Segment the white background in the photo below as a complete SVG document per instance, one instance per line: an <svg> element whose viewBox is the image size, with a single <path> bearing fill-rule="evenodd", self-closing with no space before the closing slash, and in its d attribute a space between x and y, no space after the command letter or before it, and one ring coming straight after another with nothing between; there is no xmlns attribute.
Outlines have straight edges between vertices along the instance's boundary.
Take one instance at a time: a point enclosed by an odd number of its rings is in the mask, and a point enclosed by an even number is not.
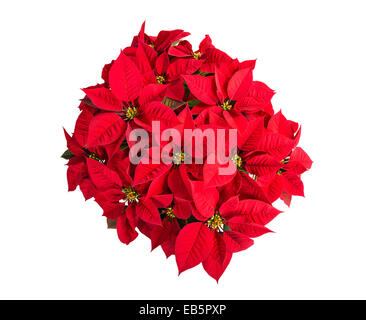
<svg viewBox="0 0 366 320"><path fill-rule="evenodd" d="M365 1L117 1L74 1L2 1L0 7L0 105L1 168L0 182L0 298L67 299L85 298L136 299L279 299L366 298L366 275L365 144L366 88ZM263 81L278 92L273 100L276 111L281 108L286 117L302 124L303 133L300 144L315 161L312 170L304 175L306 198L295 198L290 209L286 209L269 227L277 233L262 236L249 250L236 255L218 285L200 267L189 270L178 277L174 257L166 259L160 248L151 253L149 240L142 235L128 247L120 243L114 230L108 230L100 208L92 200L85 203L80 192L67 193L65 161L59 157L66 148L62 128L72 131L78 112L78 101L83 95L79 88L98 83L103 65L118 55L120 48L127 46L146 18L148 34L157 34L160 29L182 28L192 33L190 39L196 48L205 34L210 34L216 46L241 60L258 58L255 79Z"/></svg>

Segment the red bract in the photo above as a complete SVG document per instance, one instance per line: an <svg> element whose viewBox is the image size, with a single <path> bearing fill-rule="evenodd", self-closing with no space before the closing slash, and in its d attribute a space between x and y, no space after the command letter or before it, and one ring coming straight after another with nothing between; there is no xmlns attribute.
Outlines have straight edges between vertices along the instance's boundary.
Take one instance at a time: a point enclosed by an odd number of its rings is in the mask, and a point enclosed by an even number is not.
<svg viewBox="0 0 366 320"><path fill-rule="evenodd" d="M281 111L274 113L271 100L275 92L262 82L253 80L256 60L238 61L214 46L207 34L195 51L185 37L190 34L182 30L162 31L156 36L146 35L144 23L130 45L122 50L117 58L103 67L102 83L85 88L73 134L65 133L68 148L62 156L68 160L67 178L69 192L79 187L86 200L92 198L100 205L110 227L116 228L120 241L128 245L140 232L150 238L152 250L160 246L168 257L175 254L179 274L202 263L204 270L218 281L231 261L233 254L247 249L253 245L253 239L271 231L265 226L281 212L271 204L280 198L289 206L293 196L305 196L301 175L311 168L312 161L303 149L298 146L301 130L297 123L286 119ZM188 142L183 138L186 131L192 132L210 130L213 134L200 142L196 139ZM147 145L133 158L130 153L142 142L133 135L136 129L144 131ZM228 144L230 133L234 130L237 134L235 148ZM179 134L179 138L162 138L166 132ZM209 149L209 139L214 139L213 149ZM220 162L220 151L228 162ZM224 168L233 169L221 175Z"/></svg>

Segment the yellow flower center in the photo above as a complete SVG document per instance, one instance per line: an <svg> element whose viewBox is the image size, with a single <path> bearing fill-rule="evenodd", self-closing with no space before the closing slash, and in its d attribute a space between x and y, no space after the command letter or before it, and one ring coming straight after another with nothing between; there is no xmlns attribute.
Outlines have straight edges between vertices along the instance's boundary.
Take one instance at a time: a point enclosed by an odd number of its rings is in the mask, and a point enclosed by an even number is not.
<svg viewBox="0 0 366 320"><path fill-rule="evenodd" d="M230 101L226 101L222 104L221 105L222 109L226 111L231 109L233 106L228 102Z"/></svg>
<svg viewBox="0 0 366 320"><path fill-rule="evenodd" d="M137 193L135 189L130 186L131 187L122 188L122 192L126 195L126 199L128 202L132 202L136 201L140 197L138 193Z"/></svg>
<svg viewBox="0 0 366 320"><path fill-rule="evenodd" d="M224 222L223 219L219 213L218 212L214 214L207 222L208 227L214 230L219 229L219 231L223 231Z"/></svg>
<svg viewBox="0 0 366 320"><path fill-rule="evenodd" d="M100 161L100 159L98 155L94 153L92 153L88 155L88 158L91 159L98 161Z"/></svg>
<svg viewBox="0 0 366 320"><path fill-rule="evenodd" d="M179 165L184 162L185 155L183 154L185 153L176 153L174 154L173 155L173 162L175 165Z"/></svg>
<svg viewBox="0 0 366 320"><path fill-rule="evenodd" d="M168 208L162 212L165 213L168 218L173 219L176 217L175 215L172 207L170 207Z"/></svg>
<svg viewBox="0 0 366 320"><path fill-rule="evenodd" d="M242 166L242 158L236 154L237 155L235 155L231 158L230 159L234 164L234 166L235 164L237 168L241 168Z"/></svg>
<svg viewBox="0 0 366 320"><path fill-rule="evenodd" d="M198 52L194 52L193 54L193 58L196 60L199 60L200 56L201 58L201 54L198 50Z"/></svg>
<svg viewBox="0 0 366 320"><path fill-rule="evenodd" d="M131 120L135 117L137 116L138 112L137 108L135 107L131 107L131 106L127 108L125 114L126 114L126 118L130 120Z"/></svg>
<svg viewBox="0 0 366 320"><path fill-rule="evenodd" d="M158 84L164 84L166 80L164 76L160 75L158 75L157 77L156 75L156 80Z"/></svg>
<svg viewBox="0 0 366 320"><path fill-rule="evenodd" d="M148 46L154 49L154 44L149 44Z"/></svg>

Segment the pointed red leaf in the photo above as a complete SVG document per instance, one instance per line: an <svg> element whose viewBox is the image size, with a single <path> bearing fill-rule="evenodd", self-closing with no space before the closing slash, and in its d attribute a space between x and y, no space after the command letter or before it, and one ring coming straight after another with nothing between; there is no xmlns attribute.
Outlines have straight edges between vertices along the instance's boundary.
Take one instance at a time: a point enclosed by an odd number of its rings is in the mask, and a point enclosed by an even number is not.
<svg viewBox="0 0 366 320"><path fill-rule="evenodd" d="M157 57L155 65L155 68L157 75L162 75L166 74L168 69L169 63L169 57L167 53L165 52L164 52Z"/></svg>
<svg viewBox="0 0 366 320"><path fill-rule="evenodd" d="M284 189L285 184L285 180L283 176L283 175L274 174L272 178L265 182L264 189L271 203L278 199L282 193Z"/></svg>
<svg viewBox="0 0 366 320"><path fill-rule="evenodd" d="M229 215L229 214L233 212L237 212L237 210L239 203L239 196L234 196L229 199L221 205L219 211L221 215L225 217Z"/></svg>
<svg viewBox="0 0 366 320"><path fill-rule="evenodd" d="M226 87L228 78L224 71L216 66L215 67L215 82L217 90L217 95L220 100L221 101L222 101L227 98L227 92Z"/></svg>
<svg viewBox="0 0 366 320"><path fill-rule="evenodd" d="M254 241L247 236L241 233L233 231L225 231L223 235L224 240L226 244L226 248L228 251L233 253L245 250L254 244Z"/></svg>
<svg viewBox="0 0 366 320"><path fill-rule="evenodd" d="M240 136L241 135L242 142L239 146L240 149L246 151L250 151L257 150L262 138L264 131L264 122L263 118L258 118L256 119L248 122L248 124L246 127L245 131L238 135Z"/></svg>
<svg viewBox="0 0 366 320"><path fill-rule="evenodd" d="M139 163L136 167L134 180L134 184L136 185L144 183L158 178L165 173L170 170L172 164L166 164L162 163L158 164L147 164Z"/></svg>
<svg viewBox="0 0 366 320"><path fill-rule="evenodd" d="M176 260L179 272L180 273L186 270L194 267L206 259L210 252L213 245L214 238L214 234L205 224L198 222L187 224L182 230L181 230L176 240L176 246L175 250Z"/></svg>
<svg viewBox="0 0 366 320"><path fill-rule="evenodd" d="M130 58L126 56L122 51L120 55L116 60L111 68L109 75L110 84L113 94L123 101L134 101L139 95L140 91L142 87L142 77L136 65L132 62Z"/></svg>
<svg viewBox="0 0 366 320"><path fill-rule="evenodd" d="M67 147L72 154L76 156L83 156L85 153L81 148L80 144L76 141L75 137L71 137L64 128L64 133L67 143Z"/></svg>
<svg viewBox="0 0 366 320"><path fill-rule="evenodd" d="M166 31L164 30L160 31L154 43L156 51L161 52L167 49L171 46L172 43L185 37L191 34L185 31L178 29L174 30Z"/></svg>
<svg viewBox="0 0 366 320"><path fill-rule="evenodd" d="M268 124L267 129L275 133L278 133L285 136L291 140L294 136L295 131L293 129L292 123L284 117L281 111L281 110L274 115L273 115Z"/></svg>
<svg viewBox="0 0 366 320"><path fill-rule="evenodd" d="M193 95L199 100L210 105L214 105L219 101L215 94L214 89L214 81L213 77L206 77L198 75L185 75L183 77L186 82L188 87Z"/></svg>
<svg viewBox="0 0 366 320"><path fill-rule="evenodd" d="M247 236L251 238L259 237L259 236L272 231L262 225L249 222L247 218L244 216L237 216L230 219L227 224L228 224L232 231L236 231L242 233Z"/></svg>
<svg viewBox="0 0 366 320"><path fill-rule="evenodd" d="M142 202L142 200L137 203L136 208L136 214L145 222L157 225L161 225L161 220L159 212L156 206L152 200L153 199L144 199Z"/></svg>
<svg viewBox="0 0 366 320"><path fill-rule="evenodd" d="M280 197L288 207L290 206L292 198L292 197L293 196L285 191L283 191Z"/></svg>
<svg viewBox="0 0 366 320"><path fill-rule="evenodd" d="M155 64L157 57L157 52L149 45L145 43L141 44L140 44L143 48L152 68L156 65Z"/></svg>
<svg viewBox="0 0 366 320"><path fill-rule="evenodd" d="M286 167L291 169L294 173L299 174L301 174L307 170L311 168L313 162L307 154L302 148L298 147L296 148L295 148L291 154L289 161Z"/></svg>
<svg viewBox="0 0 366 320"><path fill-rule="evenodd" d="M209 35L205 35L205 38L200 42L199 47L199 51L201 52L205 52L208 48L212 48L213 47L212 42L212 41Z"/></svg>
<svg viewBox="0 0 366 320"><path fill-rule="evenodd" d="M202 65L202 60L188 59L177 59L169 65L167 73L170 81L178 79L181 75L190 75L200 68L199 67Z"/></svg>
<svg viewBox="0 0 366 320"><path fill-rule="evenodd" d="M166 256L166 258L169 258L170 256L175 254L175 243L176 239L172 239L170 240L165 242L161 244L161 246Z"/></svg>
<svg viewBox="0 0 366 320"><path fill-rule="evenodd" d="M90 178L84 178L80 184L80 189L82 192L85 199L86 200L90 199L91 198L95 195L96 191L95 185L93 183Z"/></svg>
<svg viewBox="0 0 366 320"><path fill-rule="evenodd" d="M141 105L145 105L154 100L160 101L162 100L158 98L162 95L164 91L165 89L166 91L166 86L162 84L148 84L148 85L144 87L141 91L141 93L139 99L139 104Z"/></svg>
<svg viewBox="0 0 366 320"><path fill-rule="evenodd" d="M78 160L82 158L74 158L76 161L75 160L73 164L70 164L67 170L68 191L74 191L79 184L81 183L82 179L82 169L85 164L82 160Z"/></svg>
<svg viewBox="0 0 366 320"><path fill-rule="evenodd" d="M179 198L186 199L190 199L191 195L190 191L184 183L179 183L182 179L181 173L179 169L174 168L169 174L168 179L168 184L169 188L174 195L174 196L178 196Z"/></svg>
<svg viewBox="0 0 366 320"><path fill-rule="evenodd" d="M251 68L247 68L245 69L241 69L236 72L231 78L228 83L228 95L230 99L235 101L239 101L243 99L247 96L249 89L250 86L252 82L252 70Z"/></svg>
<svg viewBox="0 0 366 320"><path fill-rule="evenodd" d="M241 62L239 65L239 69L250 68L253 70L255 68L256 64L256 60L248 60Z"/></svg>
<svg viewBox="0 0 366 320"><path fill-rule="evenodd" d="M265 225L274 219L281 211L280 211L269 204L259 200L247 199L249 200L244 200L240 201L238 206L235 211L230 212L230 216L237 215L245 215L249 221L258 224Z"/></svg>
<svg viewBox="0 0 366 320"><path fill-rule="evenodd" d="M290 194L300 196L304 196L304 187L303 182L302 182L300 177L292 172L288 171L287 171L282 174L284 178L285 178L287 183L286 182L285 188Z"/></svg>
<svg viewBox="0 0 366 320"><path fill-rule="evenodd" d="M204 181L207 186L208 187L223 186L231 182L235 176L236 172L236 169L233 174L227 175L219 174L219 171L220 167L224 168L228 167L228 164L220 166L218 163L212 164L205 163L203 169L203 173Z"/></svg>
<svg viewBox="0 0 366 320"><path fill-rule="evenodd" d="M173 195L171 194L158 194L160 195L155 195L151 197L151 198L155 204L158 208L168 208L171 204L173 199Z"/></svg>
<svg viewBox="0 0 366 320"><path fill-rule="evenodd" d="M113 187L117 188L121 188L122 184L120 179L117 173L98 161L91 159L87 159L87 163L88 171L90 177L97 188L104 189L113 188Z"/></svg>
<svg viewBox="0 0 366 320"><path fill-rule="evenodd" d="M80 114L77 119L75 126L74 132L74 136L76 140L80 145L81 146L85 146L87 142L88 132L90 123L93 117L93 114L86 109L80 113Z"/></svg>
<svg viewBox="0 0 366 320"><path fill-rule="evenodd" d="M203 182L199 181L191 181L192 189L192 193L195 206L200 214L204 217L209 218L213 216L215 212L216 205L218 201L219 197L218 191L217 191L216 187L211 187L209 188L205 186Z"/></svg>
<svg viewBox="0 0 366 320"><path fill-rule="evenodd" d="M168 51L168 54L172 56L179 57L191 57L192 55L192 46L188 41L184 40L179 43L179 44L175 46L171 46Z"/></svg>
<svg viewBox="0 0 366 320"><path fill-rule="evenodd" d="M95 106L96 106L100 109L110 111L122 111L123 107L122 101L119 100L111 91L104 87L90 87L92 88L87 88L83 89L84 93L88 96Z"/></svg>
<svg viewBox="0 0 366 320"><path fill-rule="evenodd" d="M159 102L155 101L151 102L147 105L147 106L143 108L143 112L141 116L139 119L150 127L151 127L152 120L153 121L160 121L161 123L161 127L166 126L170 128L175 126L178 122L178 118L177 117L173 110L167 106Z"/></svg>
<svg viewBox="0 0 366 320"><path fill-rule="evenodd" d="M126 125L124 121L120 116L115 113L101 113L96 116L92 119L90 123L88 137L88 141L87 145L90 147L110 144L118 139L123 137L125 133Z"/></svg>
<svg viewBox="0 0 366 320"><path fill-rule="evenodd" d="M143 74L152 72L152 70L150 62L147 56L144 47L144 45L141 41L138 45L136 52L136 62L137 66L141 72Z"/></svg>
<svg viewBox="0 0 366 320"><path fill-rule="evenodd" d="M175 196L174 199L174 208L173 208L175 216L180 219L188 219L192 214L192 210L191 201L183 199L180 198Z"/></svg>
<svg viewBox="0 0 366 320"><path fill-rule="evenodd" d="M290 153L294 146L294 141L280 134L272 133L267 131L263 136L258 146L258 150L263 151L268 153L277 159L281 160L287 157Z"/></svg>
<svg viewBox="0 0 366 320"><path fill-rule="evenodd" d="M150 184L147 193L147 197L150 197L155 195L164 194L169 192L168 187L168 181L169 171L166 172L166 173L153 180Z"/></svg>
<svg viewBox="0 0 366 320"><path fill-rule="evenodd" d="M152 247L151 250L153 250L160 245L169 240L174 236L178 234L180 230L179 226L176 219L170 220L172 219L165 218L163 222L162 221L162 226L155 226L151 233L151 243Z"/></svg>
<svg viewBox="0 0 366 320"><path fill-rule="evenodd" d="M104 216L108 219L113 220L117 220L120 215L123 214L123 211L125 207L123 204L119 203L117 203L119 204L112 207L113 206L106 208L102 208L104 209L103 216Z"/></svg>
<svg viewBox="0 0 366 320"><path fill-rule="evenodd" d="M134 226L133 225L132 226L130 221L127 217L127 210L134 210L131 208L127 208L125 213L119 216L117 220L117 234L121 242L128 245L128 244L134 240L135 240L138 235L138 234L135 230Z"/></svg>
<svg viewBox="0 0 366 320"><path fill-rule="evenodd" d="M211 45L211 40L209 37L204 39L204 40L208 40L206 43L205 58L206 56L205 63L205 64L209 64L212 65L212 71L214 71L214 67L223 63L230 63L234 60L224 52L216 48ZM204 50L204 46L202 42L201 44L202 48L200 48L200 50Z"/></svg>
<svg viewBox="0 0 366 320"><path fill-rule="evenodd" d="M144 21L141 26L140 30L138 34L138 38L140 41L144 41L145 35L145 27L146 21Z"/></svg>
<svg viewBox="0 0 366 320"><path fill-rule="evenodd" d="M262 82L257 81L253 81L249 89L248 96L243 99L237 102L236 106L241 112L252 113L257 112L264 109L270 103L273 96L275 92Z"/></svg>
<svg viewBox="0 0 366 320"><path fill-rule="evenodd" d="M218 282L230 262L232 255L233 254L226 249L226 244L222 235L216 232L213 243L212 248L209 255L202 263L203 267L208 274Z"/></svg>
<svg viewBox="0 0 366 320"><path fill-rule="evenodd" d="M240 173L241 179L241 184L239 193L241 198L244 199L256 199L261 200L268 203L269 201L263 190L258 184L258 183L245 173Z"/></svg>
<svg viewBox="0 0 366 320"><path fill-rule="evenodd" d="M262 176L270 174L275 172L279 170L282 166L282 164L277 160L270 156L266 154L259 154L261 155L256 155L245 160L245 169L249 172L258 176Z"/></svg>

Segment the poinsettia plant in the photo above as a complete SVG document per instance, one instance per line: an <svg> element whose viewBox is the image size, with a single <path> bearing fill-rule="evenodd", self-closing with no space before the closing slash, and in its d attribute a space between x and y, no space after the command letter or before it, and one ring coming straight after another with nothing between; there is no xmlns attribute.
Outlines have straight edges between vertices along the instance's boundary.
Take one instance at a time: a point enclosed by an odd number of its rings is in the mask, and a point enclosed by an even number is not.
<svg viewBox="0 0 366 320"><path fill-rule="evenodd" d="M84 95L79 106L80 111L72 136L65 132L67 148L62 157L68 160L67 178L69 192L79 187L86 200L94 198L101 208L110 228L116 228L120 241L129 245L141 233L150 238L152 250L160 246L167 256L175 255L179 273L202 263L207 273L218 281L230 262L233 254L248 249L253 243L253 239L271 231L265 226L281 212L271 204L279 199L290 205L292 196L305 196L301 175L311 167L312 161L303 149L298 146L301 130L299 124L286 119L281 111L274 113L271 100L275 92L262 82L253 80L254 60L240 62L214 46L210 37L206 35L195 52L185 38L190 34L182 30L162 31L156 36L146 35L144 23L130 45L121 51L117 59L104 66L102 73L103 82L83 89Z"/></svg>

